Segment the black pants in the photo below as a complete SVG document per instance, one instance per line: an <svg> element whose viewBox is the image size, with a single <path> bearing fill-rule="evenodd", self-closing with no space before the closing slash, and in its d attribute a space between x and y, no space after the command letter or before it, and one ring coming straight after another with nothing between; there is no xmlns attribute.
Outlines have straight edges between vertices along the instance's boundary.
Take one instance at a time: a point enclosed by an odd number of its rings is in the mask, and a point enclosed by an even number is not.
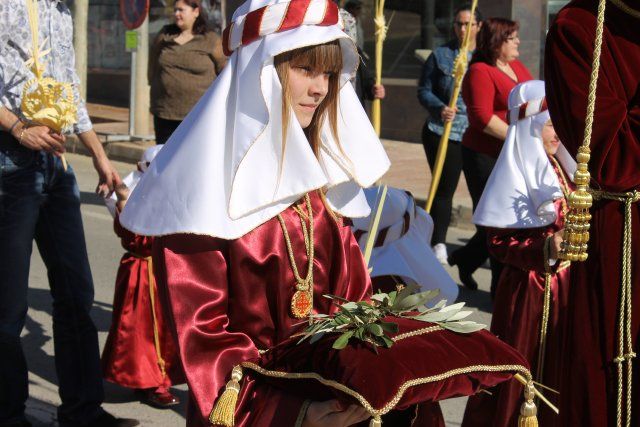
<svg viewBox="0 0 640 427"><path fill-rule="evenodd" d="M156 140L156 144L162 144L166 143L169 138L172 134L175 131L182 121L178 120L169 120L158 117L154 115L154 125Z"/></svg>
<svg viewBox="0 0 640 427"><path fill-rule="evenodd" d="M452 200L459 181L462 168L462 155L460 142L449 140L447 150L440 181L432 204L430 214L434 223L434 229L431 241L432 246L439 243L445 243L448 228L450 224L452 208ZM427 124L424 125L422 135L422 142L430 169L433 171L440 139L440 135L434 133L428 129Z"/></svg>
<svg viewBox="0 0 640 427"><path fill-rule="evenodd" d="M474 271L478 268L489 258L490 262L492 275L491 282L491 295L494 295L496 286L502 269L502 264L496 259L489 254L487 247L487 237L485 228L480 226L476 226L476 232L465 246L455 251L452 255L458 264L462 263L469 269ZM472 201L474 213L485 188L486 184L495 164L496 159L463 146L461 147L462 159L462 167Z"/></svg>

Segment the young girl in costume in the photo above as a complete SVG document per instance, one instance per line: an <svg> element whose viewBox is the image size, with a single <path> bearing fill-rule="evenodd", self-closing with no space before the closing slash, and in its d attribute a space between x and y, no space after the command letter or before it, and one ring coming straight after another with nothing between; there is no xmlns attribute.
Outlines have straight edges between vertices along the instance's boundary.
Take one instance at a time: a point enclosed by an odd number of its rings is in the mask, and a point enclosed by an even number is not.
<svg viewBox="0 0 640 427"><path fill-rule="evenodd" d="M475 224L488 227L488 248L497 259L505 264L497 286L491 328L492 332L522 353L529 360L534 378L545 386L558 390L562 349L562 317L568 303L569 270L568 263L560 262L558 258L567 208L566 197L572 188L572 175L576 168L576 164L557 137L546 105L544 81L531 81L515 86L509 97L509 118L511 123L505 143L473 218ZM470 398L463 423L464 427L487 426L495 427L516 425L520 404L521 386L511 381L498 386L488 394L479 394ZM541 426L558 426L558 416L542 404L537 411ZM550 392L546 395L557 403L557 395Z"/></svg>
<svg viewBox="0 0 640 427"><path fill-rule="evenodd" d="M323 294L334 294L357 302L371 295L371 283L358 245L343 217L363 217L371 212L361 187L371 185L388 170L389 161L349 81L359 61L354 44L342 30L337 7L332 0L249 0L238 9L224 35L224 49L230 56L227 67L169 140L138 185L121 216L122 225L138 234L155 236L154 259L158 282L167 287L181 356L190 390L188 426L211 425L209 417L236 365L244 361L257 360L261 353L300 331L311 313L333 313L336 307ZM341 406L337 401L311 402L304 396L264 384L246 371L242 380L235 413L235 426L348 426L370 418L361 406Z"/></svg>
<svg viewBox="0 0 640 427"><path fill-rule="evenodd" d="M122 227L119 220L119 213L125 205L130 192L136 185L162 146L154 146L145 151L135 171L130 174L119 183L112 198L106 200L107 206L114 216L114 230L126 252L121 259L117 274L114 297L112 322L102 356L102 365L104 378L111 382L138 391L143 402L159 408L166 408L180 403L179 398L170 392L170 386L184 382L184 376L181 369L177 350L163 308L167 305L162 303L154 277L151 256L153 238L134 234Z"/></svg>

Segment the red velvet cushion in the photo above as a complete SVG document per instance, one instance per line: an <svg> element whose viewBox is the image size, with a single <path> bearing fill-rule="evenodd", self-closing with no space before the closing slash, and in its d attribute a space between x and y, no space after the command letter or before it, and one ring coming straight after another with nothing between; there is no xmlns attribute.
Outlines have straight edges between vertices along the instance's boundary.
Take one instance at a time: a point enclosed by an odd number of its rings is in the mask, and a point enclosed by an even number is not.
<svg viewBox="0 0 640 427"><path fill-rule="evenodd" d="M432 402L454 397L474 394L480 389L487 388L509 379L517 372L528 375L529 363L514 349L485 330L469 334L460 334L442 329L429 323L403 318L391 318L385 320L399 323L399 333L394 335L399 338L390 349L377 347L378 355L374 352L371 346L354 340L344 349L336 350L331 347L338 335L327 335L313 345L307 340L297 345L300 337L292 338L264 354L258 364L244 363L242 367L251 369L271 383L292 393L298 393L311 400L325 400L336 397L343 400L357 400L370 412L382 415L392 409L403 409L417 403ZM404 333L425 330L430 331L403 338ZM317 378L304 378L297 374L306 374ZM349 389L340 389L339 384Z"/></svg>

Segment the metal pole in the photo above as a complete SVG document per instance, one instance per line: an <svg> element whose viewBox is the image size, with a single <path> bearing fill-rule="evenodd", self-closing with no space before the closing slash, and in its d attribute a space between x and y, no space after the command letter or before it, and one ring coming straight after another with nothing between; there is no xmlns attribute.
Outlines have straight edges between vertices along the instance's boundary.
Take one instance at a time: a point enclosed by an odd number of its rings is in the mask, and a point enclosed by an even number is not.
<svg viewBox="0 0 640 427"><path fill-rule="evenodd" d="M134 126L135 126L136 94L136 73L137 57L136 52L134 49L131 53L130 85L130 94L129 117L129 136L133 136L135 132Z"/></svg>

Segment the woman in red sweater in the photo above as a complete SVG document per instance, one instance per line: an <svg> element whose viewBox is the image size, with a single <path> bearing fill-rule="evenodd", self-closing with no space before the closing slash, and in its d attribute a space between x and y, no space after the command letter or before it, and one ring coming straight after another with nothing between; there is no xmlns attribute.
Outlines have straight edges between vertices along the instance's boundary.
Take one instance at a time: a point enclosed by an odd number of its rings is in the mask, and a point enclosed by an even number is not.
<svg viewBox="0 0 640 427"><path fill-rule="evenodd" d="M463 170L475 210L507 134L508 95L516 85L525 81L532 80L532 76L525 66L518 60L519 52L518 24L511 20L500 18L488 18L477 35L477 47L472 58L470 67L463 82L462 95L467 108L469 125L462 139L462 150ZM477 289L477 283L472 276L473 272L483 264L489 255L487 248L485 230L481 227L477 227L476 232L465 246L453 252L448 259L450 265L457 265L461 283L471 289ZM490 256L492 274L491 289L492 296L501 270L501 264Z"/></svg>

